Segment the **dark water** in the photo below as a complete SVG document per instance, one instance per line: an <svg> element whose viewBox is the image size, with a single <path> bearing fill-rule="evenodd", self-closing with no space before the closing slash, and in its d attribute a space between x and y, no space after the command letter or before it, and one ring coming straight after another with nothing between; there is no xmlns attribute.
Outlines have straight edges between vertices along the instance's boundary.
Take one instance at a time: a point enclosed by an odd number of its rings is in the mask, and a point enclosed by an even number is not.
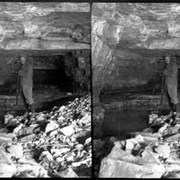
<svg viewBox="0 0 180 180"><path fill-rule="evenodd" d="M122 139L123 139L126 137L127 133L137 131L141 131L146 128L148 127L147 124L150 112L148 111L126 110L121 110L117 111L112 111L108 113L105 114L105 117L103 127L103 136L117 136Z"/></svg>

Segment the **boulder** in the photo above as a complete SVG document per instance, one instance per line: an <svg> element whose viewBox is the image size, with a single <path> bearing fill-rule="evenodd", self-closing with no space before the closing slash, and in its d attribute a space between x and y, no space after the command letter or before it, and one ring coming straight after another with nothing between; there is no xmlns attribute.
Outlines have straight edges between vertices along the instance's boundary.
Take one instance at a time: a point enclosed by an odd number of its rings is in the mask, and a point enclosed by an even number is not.
<svg viewBox="0 0 180 180"><path fill-rule="evenodd" d="M165 171L164 167L160 165L154 164L156 163L152 163L141 165L137 165L139 164L124 161L120 160L114 159L107 157L102 160L100 170L99 177L102 178L161 178Z"/></svg>
<svg viewBox="0 0 180 180"><path fill-rule="evenodd" d="M16 167L13 163L9 154L4 151L5 150L0 149L0 177L13 177L16 173Z"/></svg>
<svg viewBox="0 0 180 180"><path fill-rule="evenodd" d="M123 150L122 150L120 145L118 143L118 148L117 145L113 147L113 148L110 153L107 157L111 159L121 160L124 161L133 163L140 164L140 165L148 163L148 161L147 161L142 158L138 156L135 156L131 154L130 153Z"/></svg>
<svg viewBox="0 0 180 180"><path fill-rule="evenodd" d="M165 158L163 159L168 159L170 157L170 153L171 151L169 146L168 143L163 143L165 144L159 144L156 148L155 146L155 151L160 155L158 156Z"/></svg>
<svg viewBox="0 0 180 180"><path fill-rule="evenodd" d="M58 173L59 176L63 178L78 178L79 176L74 172L72 168L68 168L63 171Z"/></svg>
<svg viewBox="0 0 180 180"><path fill-rule="evenodd" d="M2 163L0 163L0 177L3 178L11 178L16 175L17 169L16 170L16 165L12 164L11 165Z"/></svg>
<svg viewBox="0 0 180 180"><path fill-rule="evenodd" d="M13 145L13 144L8 147L7 146L7 151L12 155L10 156L17 158L15 159L20 159L23 155L23 149L22 145L18 143L18 144Z"/></svg>
<svg viewBox="0 0 180 180"><path fill-rule="evenodd" d="M75 132L75 130L73 126L73 125L69 125L69 126L64 127L59 130L67 137L68 137L72 136Z"/></svg>
<svg viewBox="0 0 180 180"><path fill-rule="evenodd" d="M152 150L148 148L149 149L145 149L142 153L142 158L148 162L150 163L154 163L159 164L160 162L158 158L159 158L159 155L158 154L153 152Z"/></svg>

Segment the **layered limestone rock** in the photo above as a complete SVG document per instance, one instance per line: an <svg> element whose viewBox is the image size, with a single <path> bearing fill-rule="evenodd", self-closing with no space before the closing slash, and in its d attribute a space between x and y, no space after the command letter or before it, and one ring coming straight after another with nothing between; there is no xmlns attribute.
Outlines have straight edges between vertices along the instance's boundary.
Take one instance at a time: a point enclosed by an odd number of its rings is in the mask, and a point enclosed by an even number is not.
<svg viewBox="0 0 180 180"><path fill-rule="evenodd" d="M34 3L29 2L21 3L23 2L14 3L4 2L0 2L0 49L10 50L15 49L20 49L27 50L25 49L42 50L65 49L90 49L90 7L88 3L66 3L50 2L46 3L32 2Z"/></svg>
<svg viewBox="0 0 180 180"><path fill-rule="evenodd" d="M144 85L157 81L158 77L160 78L160 73L163 67L154 59L162 59L163 54L173 51L179 56L180 40L180 25L179 21L180 17L179 13L180 11L180 5L177 3L94 3L92 7L92 54L93 76L94 102L95 104L99 102L99 94L102 89L109 90L119 89L123 87L132 87Z"/></svg>
<svg viewBox="0 0 180 180"><path fill-rule="evenodd" d="M100 97L104 93L119 93L120 98L128 93L147 93L160 95L162 75L162 71L164 66L163 56L167 53L175 52L177 56L177 60L180 61L180 21L179 23L180 15L180 4L176 3L94 3L92 6L92 63L93 85L93 102L94 106L99 105L103 102ZM100 121L95 117L93 125L97 124ZM100 125L93 128L97 130L97 131L101 129ZM119 103L118 106L122 104L116 96L116 101Z"/></svg>

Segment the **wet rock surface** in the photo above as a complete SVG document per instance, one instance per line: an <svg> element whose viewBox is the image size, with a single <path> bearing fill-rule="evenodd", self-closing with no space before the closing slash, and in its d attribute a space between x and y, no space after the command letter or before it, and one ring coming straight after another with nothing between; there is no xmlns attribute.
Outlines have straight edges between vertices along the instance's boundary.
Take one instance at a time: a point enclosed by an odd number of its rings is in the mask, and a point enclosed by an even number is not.
<svg viewBox="0 0 180 180"><path fill-rule="evenodd" d="M56 106L50 111L37 112L33 121L27 123L27 121L22 121L21 116L14 116L10 114L5 114L5 125L7 132L3 132L1 138L1 150L0 152L2 157L0 162L4 167L1 171L1 177L91 177L92 156L91 141L91 99L90 95L87 95L68 102L68 104L60 107ZM10 127L12 128L10 133Z"/></svg>
<svg viewBox="0 0 180 180"><path fill-rule="evenodd" d="M132 132L127 135L126 139L120 141L118 137L112 137L108 139L100 140L93 141L94 145L95 157L95 173L96 177L104 177L139 178L168 178L179 177L180 167L179 145L180 135L179 136L180 129L180 125L178 121L175 121L174 117L169 118L168 116L160 115L153 111L149 116L149 121L148 123L149 127L140 132ZM98 162L99 159L100 165Z"/></svg>

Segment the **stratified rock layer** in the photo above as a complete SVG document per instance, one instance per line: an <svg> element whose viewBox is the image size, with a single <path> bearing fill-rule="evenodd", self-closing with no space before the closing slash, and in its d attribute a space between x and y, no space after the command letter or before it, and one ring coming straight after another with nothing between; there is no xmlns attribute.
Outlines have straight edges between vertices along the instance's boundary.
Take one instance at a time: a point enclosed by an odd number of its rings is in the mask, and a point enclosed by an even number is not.
<svg viewBox="0 0 180 180"><path fill-rule="evenodd" d="M174 50L179 57L180 39L179 41L180 33L180 26L179 19L180 5L177 3L94 3L92 7L92 54L93 78L94 102L95 104L99 102L99 95L101 90L112 90L124 87L132 87L146 85L147 83L151 83L155 85L155 80L157 81L160 77L159 73L162 68L162 64L157 63L156 59L161 59L164 54Z"/></svg>
<svg viewBox="0 0 180 180"><path fill-rule="evenodd" d="M2 2L0 4L0 49L10 50L15 49L51 50L54 49L89 49L90 39L90 7L88 3L64 3L52 2L44 3L32 2L26 3L18 2L14 3Z"/></svg>

